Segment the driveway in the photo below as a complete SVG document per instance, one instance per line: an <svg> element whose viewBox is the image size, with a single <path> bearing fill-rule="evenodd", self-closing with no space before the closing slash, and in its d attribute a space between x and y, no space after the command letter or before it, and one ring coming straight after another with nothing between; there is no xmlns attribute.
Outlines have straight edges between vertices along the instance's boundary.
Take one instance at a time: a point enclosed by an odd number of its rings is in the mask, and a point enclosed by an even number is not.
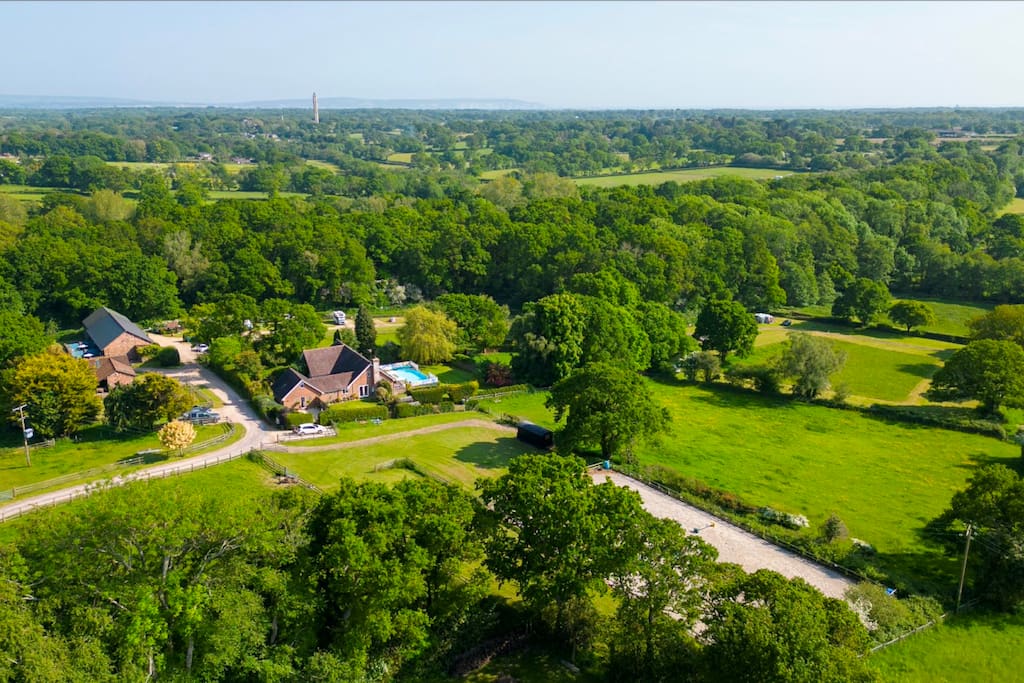
<svg viewBox="0 0 1024 683"><path fill-rule="evenodd" d="M644 506L653 516L675 520L689 533L696 534L719 550L719 561L739 564L747 573L766 568L790 578L800 577L820 590L826 596L843 599L845 591L857 583L844 575L781 548L724 520L669 496L645 484L620 473L600 470L592 472L594 483L602 483L607 479L620 486L631 488L640 494Z"/></svg>
<svg viewBox="0 0 1024 683"><path fill-rule="evenodd" d="M265 424L258 416L253 408L232 388L210 370L196 363L189 344L178 339L151 334L153 341L163 346L173 345L179 349L183 365L175 368L154 368L148 370L176 378L181 382L203 383L224 403L218 410L224 420L241 426L245 433L240 440L211 452L183 459L173 459L167 462L110 479L110 483L117 485L130 481L167 476L172 473L201 469L261 448L265 443L269 443L279 431ZM37 507L52 506L88 494L97 482L74 486L14 501L0 508L0 523Z"/></svg>

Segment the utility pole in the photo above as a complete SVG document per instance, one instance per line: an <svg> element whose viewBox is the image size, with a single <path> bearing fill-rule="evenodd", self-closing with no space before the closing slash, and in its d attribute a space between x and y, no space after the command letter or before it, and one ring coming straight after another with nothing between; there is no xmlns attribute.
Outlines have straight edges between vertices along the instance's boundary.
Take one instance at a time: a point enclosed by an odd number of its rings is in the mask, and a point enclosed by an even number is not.
<svg viewBox="0 0 1024 683"><path fill-rule="evenodd" d="M25 424L25 409L28 404L23 404L10 411L13 412L19 412L20 416L20 420L23 436L26 461L26 466L31 467L30 451L28 443L28 433Z"/></svg>
<svg viewBox="0 0 1024 683"><path fill-rule="evenodd" d="M966 530L966 539L965 550L962 563L961 574L958 591L956 605L956 611L958 612L960 607L962 591L965 578L966 567L973 529L971 524L969 523Z"/></svg>

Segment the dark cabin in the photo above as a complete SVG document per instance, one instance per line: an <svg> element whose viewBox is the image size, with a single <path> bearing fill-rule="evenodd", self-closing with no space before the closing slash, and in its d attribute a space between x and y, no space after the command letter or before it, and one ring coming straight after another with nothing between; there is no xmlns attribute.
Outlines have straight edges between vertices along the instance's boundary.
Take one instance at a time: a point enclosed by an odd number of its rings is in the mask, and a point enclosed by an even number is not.
<svg viewBox="0 0 1024 683"><path fill-rule="evenodd" d="M550 450L554 447L553 438L553 432L536 424L528 422L520 422L517 428L517 439L524 442L545 450Z"/></svg>

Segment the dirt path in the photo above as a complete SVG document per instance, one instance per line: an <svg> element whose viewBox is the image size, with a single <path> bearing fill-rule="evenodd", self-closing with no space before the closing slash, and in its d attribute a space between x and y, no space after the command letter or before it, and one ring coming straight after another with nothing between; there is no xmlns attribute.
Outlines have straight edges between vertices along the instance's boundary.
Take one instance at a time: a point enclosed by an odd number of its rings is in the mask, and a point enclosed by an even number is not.
<svg viewBox="0 0 1024 683"><path fill-rule="evenodd" d="M845 591L857 583L845 576L770 543L726 521L660 492L653 488L620 473L598 470L591 473L595 483L601 483L607 478L617 485L629 487L640 494L645 508L656 517L675 520L689 533L695 533L719 550L719 561L739 564L749 573L763 568L775 571L789 578L800 577L820 590L827 596L842 599Z"/></svg>
<svg viewBox="0 0 1024 683"><path fill-rule="evenodd" d="M277 445L276 449L297 453L346 449L360 447L403 439L414 436L460 428L485 428L500 431L515 432L515 428L484 420L474 419L468 419L462 421L436 425L385 435L352 441L314 446L289 446L282 444Z"/></svg>

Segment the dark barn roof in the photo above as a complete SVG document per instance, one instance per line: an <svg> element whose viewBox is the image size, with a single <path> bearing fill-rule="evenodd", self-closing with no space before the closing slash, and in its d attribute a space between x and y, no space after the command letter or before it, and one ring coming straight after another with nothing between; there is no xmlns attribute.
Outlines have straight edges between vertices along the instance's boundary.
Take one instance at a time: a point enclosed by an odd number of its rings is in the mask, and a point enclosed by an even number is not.
<svg viewBox="0 0 1024 683"><path fill-rule="evenodd" d="M346 373L352 373L353 378L372 365L371 361L346 345L339 344L328 347L305 350L303 354L309 373L310 378L315 378Z"/></svg>
<svg viewBox="0 0 1024 683"><path fill-rule="evenodd" d="M553 448L553 432L539 425L525 421L519 423L517 427L517 439L538 447L548 449Z"/></svg>
<svg viewBox="0 0 1024 683"><path fill-rule="evenodd" d="M105 348L122 334L126 332L149 344L153 343L146 333L133 322L123 315L109 308L100 307L83 320L83 324L88 335L101 350Z"/></svg>

